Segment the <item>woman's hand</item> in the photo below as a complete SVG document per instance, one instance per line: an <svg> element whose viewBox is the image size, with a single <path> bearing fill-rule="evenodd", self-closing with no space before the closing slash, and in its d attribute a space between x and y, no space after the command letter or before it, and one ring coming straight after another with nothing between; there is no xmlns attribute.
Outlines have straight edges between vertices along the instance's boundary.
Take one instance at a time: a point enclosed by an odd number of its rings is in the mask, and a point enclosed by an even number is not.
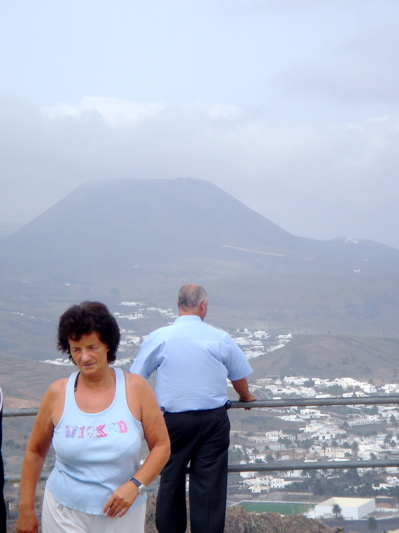
<svg viewBox="0 0 399 533"><path fill-rule="evenodd" d="M103 513L110 517L120 517L124 516L135 500L138 494L138 488L133 482L129 481L118 488L117 488L106 503L103 509Z"/></svg>
<svg viewBox="0 0 399 533"><path fill-rule="evenodd" d="M17 522L16 527L16 533L38 533L38 520L36 514L34 510L27 512L28 511L20 512Z"/></svg>

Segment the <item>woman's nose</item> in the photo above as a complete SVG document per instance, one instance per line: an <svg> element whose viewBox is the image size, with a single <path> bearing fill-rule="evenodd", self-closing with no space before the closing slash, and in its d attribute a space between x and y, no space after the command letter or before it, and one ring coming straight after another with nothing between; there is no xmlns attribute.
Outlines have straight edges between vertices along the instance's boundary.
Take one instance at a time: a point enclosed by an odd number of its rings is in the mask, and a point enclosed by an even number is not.
<svg viewBox="0 0 399 533"><path fill-rule="evenodd" d="M90 357L90 353L88 349L83 348L81 353L82 355L82 359L88 359Z"/></svg>

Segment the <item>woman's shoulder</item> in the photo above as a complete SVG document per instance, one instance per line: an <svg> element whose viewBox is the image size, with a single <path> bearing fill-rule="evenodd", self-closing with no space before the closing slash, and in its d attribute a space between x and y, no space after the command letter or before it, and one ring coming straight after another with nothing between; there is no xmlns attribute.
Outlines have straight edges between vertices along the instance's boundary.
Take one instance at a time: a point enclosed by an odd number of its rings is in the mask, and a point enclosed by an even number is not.
<svg viewBox="0 0 399 533"><path fill-rule="evenodd" d="M147 385L147 381L141 376L137 374L125 372L122 373L124 373L125 381L127 385L132 385L144 387Z"/></svg>
<svg viewBox="0 0 399 533"><path fill-rule="evenodd" d="M130 406L137 403L141 404L146 402L149 396L153 394L152 390L146 379L141 376L137 374L129 373L124 373L125 379L126 393L127 399Z"/></svg>
<svg viewBox="0 0 399 533"><path fill-rule="evenodd" d="M57 397L62 394L63 396L65 393L69 378L61 378L51 383L48 388L43 398L53 399Z"/></svg>
<svg viewBox="0 0 399 533"><path fill-rule="evenodd" d="M51 383L47 389L42 399L40 404L38 416L44 417L44 419L55 420L55 414L62 410L68 378L62 378ZM57 424L53 423L54 427Z"/></svg>

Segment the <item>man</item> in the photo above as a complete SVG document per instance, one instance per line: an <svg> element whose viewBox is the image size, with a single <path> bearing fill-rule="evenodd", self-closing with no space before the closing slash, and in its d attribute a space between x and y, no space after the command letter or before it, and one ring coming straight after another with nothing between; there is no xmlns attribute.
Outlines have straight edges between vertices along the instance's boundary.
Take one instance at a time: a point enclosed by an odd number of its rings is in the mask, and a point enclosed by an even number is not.
<svg viewBox="0 0 399 533"><path fill-rule="evenodd" d="M156 382L155 391L167 425L171 442L171 458L162 471L157 503L156 524L159 533L185 533L187 524L185 489L186 485L186 466L190 463L189 492L191 533L222 533L224 529L227 491L227 469L230 425L227 413L228 402L226 377L230 380L241 401L250 402L256 399L248 390L247 376L253 371L243 353L227 333L207 325L203 321L207 313L208 305L206 292L201 286L191 284L181 287L178 297L179 318L170 326L161 328L151 333L143 344L131 370L147 378L156 369Z"/></svg>

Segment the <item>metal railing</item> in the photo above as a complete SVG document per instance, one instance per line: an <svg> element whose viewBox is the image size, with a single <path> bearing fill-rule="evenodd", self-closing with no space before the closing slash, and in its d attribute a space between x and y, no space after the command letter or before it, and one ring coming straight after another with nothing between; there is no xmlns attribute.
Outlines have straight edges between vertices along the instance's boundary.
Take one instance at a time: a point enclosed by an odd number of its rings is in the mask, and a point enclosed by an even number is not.
<svg viewBox="0 0 399 533"><path fill-rule="evenodd" d="M268 400L257 400L251 403L236 401L231 401L231 409L254 409L292 407L338 406L365 405L376 405L399 404L399 396L395 395L388 395L384 396L356 397L349 398L345 397L301 398L274 399ZM236 465L230 464L227 471L231 473L244 472L290 471L297 470L312 470L360 468L376 468L399 467L399 459L387 459L385 460L350 460L314 462L292 462L280 461L268 464L266 463L249 463ZM39 408L22 408L18 409L4 409L2 417L36 416ZM20 476L13 475L5 477L5 481L12 482L16 482L20 481ZM46 479L47 475L43 474L40 479Z"/></svg>

